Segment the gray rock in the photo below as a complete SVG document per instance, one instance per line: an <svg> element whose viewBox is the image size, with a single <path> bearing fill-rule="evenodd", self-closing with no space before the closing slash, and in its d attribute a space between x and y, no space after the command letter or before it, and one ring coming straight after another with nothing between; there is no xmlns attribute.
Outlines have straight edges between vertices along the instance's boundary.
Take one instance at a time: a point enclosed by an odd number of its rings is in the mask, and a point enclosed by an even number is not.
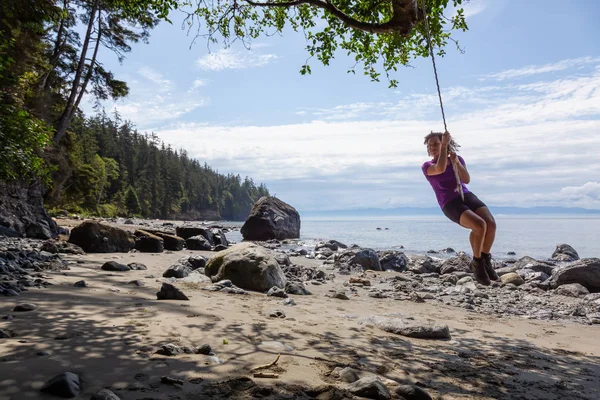
<svg viewBox="0 0 600 400"><path fill-rule="evenodd" d="M523 279L519 274L515 272L511 272L511 273L501 275L500 278L501 282L505 284L512 284L516 286L519 286L525 283Z"/></svg>
<svg viewBox="0 0 600 400"><path fill-rule="evenodd" d="M120 400L120 399L115 393L108 389L101 389L101 390L94 394L90 399L91 400Z"/></svg>
<svg viewBox="0 0 600 400"><path fill-rule="evenodd" d="M586 287L591 292L600 292L600 258L586 258L558 267L554 270L550 279L551 286L555 288L565 284L574 283L578 283Z"/></svg>
<svg viewBox="0 0 600 400"><path fill-rule="evenodd" d="M278 318L285 318L286 316L286 315L283 311L279 309L274 309L276 310L271 311L269 315L269 317Z"/></svg>
<svg viewBox="0 0 600 400"><path fill-rule="evenodd" d="M137 230L134 232L135 240L135 248L141 252L160 253L164 251L164 240L160 237L149 232L142 230Z"/></svg>
<svg viewBox="0 0 600 400"><path fill-rule="evenodd" d="M455 272L470 272L471 257L463 253L459 253L457 256L449 258L443 262L440 269L440 273L443 275Z"/></svg>
<svg viewBox="0 0 600 400"><path fill-rule="evenodd" d="M288 296L284 289L275 286L271 288L270 288L268 292L267 291L267 296L270 296L283 298L287 298Z"/></svg>
<svg viewBox="0 0 600 400"><path fill-rule="evenodd" d="M56 376L44 384L40 391L63 398L70 398L78 396L80 392L80 380L77 374L70 372L65 372Z"/></svg>
<svg viewBox="0 0 600 400"><path fill-rule="evenodd" d="M186 242L186 247L190 250L194 250L209 251L213 248L211 244L205 237L201 235L196 235L198 236L193 236L187 239L186 238L185 244Z"/></svg>
<svg viewBox="0 0 600 400"><path fill-rule="evenodd" d="M162 283L161 289L157 294L157 299L160 300L190 300L186 295L173 285L166 283Z"/></svg>
<svg viewBox="0 0 600 400"><path fill-rule="evenodd" d="M420 324L413 321L407 321L399 318L380 316L371 316L361 320L361 323L369 323L387 332L393 333L409 337L425 339L450 339L450 333L447 325L430 325Z"/></svg>
<svg viewBox="0 0 600 400"><path fill-rule="evenodd" d="M108 261L102 265L101 269L107 271L120 272L124 272L129 271L132 269L130 267L124 264L119 263L115 261Z"/></svg>
<svg viewBox="0 0 600 400"><path fill-rule="evenodd" d="M290 205L275 197L263 196L254 204L246 221L240 230L244 240L253 240L264 241L272 239L276 239L280 240L298 238L300 237L300 216L296 209Z"/></svg>
<svg viewBox="0 0 600 400"><path fill-rule="evenodd" d="M551 258L558 261L566 261L570 262L575 261L580 259L578 254L573 247L567 244L559 244L554 251Z"/></svg>
<svg viewBox="0 0 600 400"><path fill-rule="evenodd" d="M357 396L364 397L369 399L386 400L392 398L391 394L385 385L376 377L366 377L358 380L352 383L348 386L348 390L353 394Z"/></svg>
<svg viewBox="0 0 600 400"><path fill-rule="evenodd" d="M82 248L85 252L90 253L128 252L135 246L135 242L130 233L122 229L92 221L87 221L73 228L69 238L69 242L77 245Z"/></svg>
<svg viewBox="0 0 600 400"><path fill-rule="evenodd" d="M22 312L26 312L35 310L38 307L34 304L28 303L23 303L14 307L13 311Z"/></svg>
<svg viewBox="0 0 600 400"><path fill-rule="evenodd" d="M409 261L407 257L403 252L394 250L387 250L379 253L379 257L382 270L393 270L399 272L405 271L408 265Z"/></svg>
<svg viewBox="0 0 600 400"><path fill-rule="evenodd" d="M411 385L400 385L395 389L395 393L400 396L407 400L432 400L432 398L426 391L421 388L417 386Z"/></svg>
<svg viewBox="0 0 600 400"><path fill-rule="evenodd" d="M252 290L263 292L268 290L274 286L285 288L286 280L283 272L277 263L274 257L268 253L265 249L250 242L245 242L231 246L226 250L220 252L214 255L207 263L205 269L205 274L210 277L214 283L223 279L227 279L231 280L233 284L243 289Z"/></svg>
<svg viewBox="0 0 600 400"><path fill-rule="evenodd" d="M573 297L581 297L590 293L587 288L582 285L577 283L567 284L559 286L556 290L556 293L561 295Z"/></svg>
<svg viewBox="0 0 600 400"><path fill-rule="evenodd" d="M288 281L287 283L286 281L285 291L287 294L302 295L311 295L311 292L306 289L303 283L299 282L294 282Z"/></svg>
<svg viewBox="0 0 600 400"><path fill-rule="evenodd" d="M83 280L79 280L81 281L77 281L74 285L76 287L87 287L87 285L85 281Z"/></svg>
<svg viewBox="0 0 600 400"><path fill-rule="evenodd" d="M352 248L344 250L340 253L336 253L334 257L334 266L339 269L344 270L352 269L351 267L356 265L360 266L364 270L370 270L381 271L381 266L378 254L375 250L367 248Z"/></svg>
<svg viewBox="0 0 600 400"><path fill-rule="evenodd" d="M357 372L353 369L349 367L343 368L344 369L338 367L334 372L337 370L338 377L344 382L348 383L352 383L357 381L358 379L359 381L359 376Z"/></svg>
<svg viewBox="0 0 600 400"><path fill-rule="evenodd" d="M170 267L163 273L163 277L170 278L184 278L188 276L192 271L192 269L186 265L179 264L175 264Z"/></svg>

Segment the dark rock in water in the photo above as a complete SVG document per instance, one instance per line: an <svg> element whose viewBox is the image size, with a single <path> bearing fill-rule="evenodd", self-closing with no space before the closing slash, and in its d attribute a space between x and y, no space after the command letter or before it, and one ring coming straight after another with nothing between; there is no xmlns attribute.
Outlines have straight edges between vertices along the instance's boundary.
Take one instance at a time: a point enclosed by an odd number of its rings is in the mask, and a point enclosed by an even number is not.
<svg viewBox="0 0 600 400"><path fill-rule="evenodd" d="M408 265L408 259L404 253L400 251L392 250L387 250L379 253L380 262L382 270L393 270L399 272L405 271Z"/></svg>
<svg viewBox="0 0 600 400"><path fill-rule="evenodd" d="M101 389L101 390L94 394L90 399L91 400L120 400L120 399L115 393L108 389Z"/></svg>
<svg viewBox="0 0 600 400"><path fill-rule="evenodd" d="M190 250L200 250L209 251L213 248L211 244L205 237L201 235L196 235L198 236L193 236L187 239L186 238L185 244L186 242L186 247Z"/></svg>
<svg viewBox="0 0 600 400"><path fill-rule="evenodd" d="M385 400L391 399L392 397L389 391L385 385L376 377L364 377L354 382L349 385L348 390L353 394L357 396L366 398L370 399Z"/></svg>
<svg viewBox="0 0 600 400"><path fill-rule="evenodd" d="M95 253L128 252L135 246L135 242L130 233L122 229L103 224L97 222L87 221L73 228L68 241L79 246L86 252Z"/></svg>
<svg viewBox="0 0 600 400"><path fill-rule="evenodd" d="M157 299L160 300L190 300L186 295L173 285L166 283L162 283L161 289L157 294Z"/></svg>
<svg viewBox="0 0 600 400"><path fill-rule="evenodd" d="M164 251L164 242L162 238L158 236L143 230L137 230L134 232L135 240L135 248L141 252L160 253Z"/></svg>
<svg viewBox="0 0 600 400"><path fill-rule="evenodd" d="M565 284L574 283L578 283L586 287L591 292L600 292L600 259L596 258L586 258L558 267L554 270L551 279L550 277L551 286L555 288Z"/></svg>
<svg viewBox="0 0 600 400"><path fill-rule="evenodd" d="M43 206L43 199L44 189L41 183L37 182L31 184L24 181L19 181L7 182L0 179L0 234L9 237L26 237L38 239L49 239L58 235L58 229L57 225L49 216Z"/></svg>
<svg viewBox="0 0 600 400"><path fill-rule="evenodd" d="M573 247L567 244L559 244L554 251L551 258L557 261L569 261L567 262L575 261L580 259L578 254Z"/></svg>
<svg viewBox="0 0 600 400"><path fill-rule="evenodd" d="M32 311L38 308L37 307L35 304L27 303L22 303L24 304L20 304L14 307L13 311L22 312Z"/></svg>
<svg viewBox="0 0 600 400"><path fill-rule="evenodd" d="M249 242L244 242L235 245L214 255L207 263L205 269L205 273L214 283L226 279L231 280L233 284L243 289L252 290L263 292L269 290L271 287L276 286L281 288L285 287L286 279L275 258L262 247Z"/></svg>
<svg viewBox="0 0 600 400"><path fill-rule="evenodd" d="M163 277L169 278L173 277L174 278L183 278L188 276L192 271L192 270L189 266L180 264L175 264L170 267L163 273Z"/></svg>
<svg viewBox="0 0 600 400"><path fill-rule="evenodd" d="M506 253L508 254L506 255L510 255L513 256L517 254L513 251L510 251Z"/></svg>
<svg viewBox="0 0 600 400"><path fill-rule="evenodd" d="M300 227L301 223L299 214L294 207L274 197L262 196L254 205L248 217L240 231L245 240L253 240L264 241L272 239L276 239L280 240L298 238L300 237Z"/></svg>
<svg viewBox="0 0 600 400"><path fill-rule="evenodd" d="M124 264L118 263L115 261L108 261L102 265L101 269L107 271L124 272L129 271L132 269L130 267Z"/></svg>
<svg viewBox="0 0 600 400"><path fill-rule="evenodd" d="M432 400L432 398L426 391L421 388L417 386L409 385L399 385L395 390L396 395L400 396L407 400Z"/></svg>
<svg viewBox="0 0 600 400"><path fill-rule="evenodd" d="M379 256L375 250L367 248L349 248L340 253L336 253L334 259L334 266L339 269L347 269L353 265L360 265L363 270L369 270L380 271L382 270Z"/></svg>
<svg viewBox="0 0 600 400"><path fill-rule="evenodd" d="M70 398L78 396L80 392L80 380L77 374L70 372L65 372L56 376L44 384L40 391L63 398Z"/></svg>
<svg viewBox="0 0 600 400"><path fill-rule="evenodd" d="M461 252L459 255L450 258L444 261L441 266L440 270L441 274L446 274L459 271L462 272L470 272L471 257Z"/></svg>

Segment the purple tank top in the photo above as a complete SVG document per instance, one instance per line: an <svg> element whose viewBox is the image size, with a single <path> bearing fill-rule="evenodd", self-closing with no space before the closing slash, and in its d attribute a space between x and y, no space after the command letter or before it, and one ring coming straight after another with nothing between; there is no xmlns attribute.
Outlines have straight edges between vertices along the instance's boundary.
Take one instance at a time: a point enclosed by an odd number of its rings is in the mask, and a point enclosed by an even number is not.
<svg viewBox="0 0 600 400"><path fill-rule="evenodd" d="M431 176L427 174L427 170L431 165L435 164L433 160L425 162L422 166L422 170L426 178L429 182L433 189L440 207L442 208L451 201L460 196L460 194L457 189L456 180L450 159L448 156L447 169L441 174ZM462 183L463 193L469 193L469 191L464 183ZM466 165L464 160L461 156L457 156L460 163L464 166Z"/></svg>

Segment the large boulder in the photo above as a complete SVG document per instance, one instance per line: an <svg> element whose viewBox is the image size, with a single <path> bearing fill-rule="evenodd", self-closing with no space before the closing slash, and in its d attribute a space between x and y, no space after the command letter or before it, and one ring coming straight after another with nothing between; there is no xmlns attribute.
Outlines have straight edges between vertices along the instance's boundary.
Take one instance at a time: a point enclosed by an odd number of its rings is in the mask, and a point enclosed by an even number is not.
<svg viewBox="0 0 600 400"><path fill-rule="evenodd" d="M91 221L87 221L73 228L68 241L79 246L86 252L91 253L129 252L135 245L135 241L129 232L119 228Z"/></svg>
<svg viewBox="0 0 600 400"><path fill-rule="evenodd" d="M552 259L558 261L566 261L570 262L572 261L576 261L580 259L578 254L575 249L571 246L567 244L558 244L552 255Z"/></svg>
<svg viewBox="0 0 600 400"><path fill-rule="evenodd" d="M407 256L403 252L394 250L387 250L379 253L380 262L383 270L393 270L399 272L405 271L409 263Z"/></svg>
<svg viewBox="0 0 600 400"><path fill-rule="evenodd" d="M202 236L207 239L208 242L212 245L214 245L214 240L212 231L207 227L194 226L184 225L185 226L176 227L176 235L186 240L191 237L198 236Z"/></svg>
<svg viewBox="0 0 600 400"><path fill-rule="evenodd" d="M219 252L209 259L205 267L205 273L214 283L225 279L231 280L234 285L244 289L264 292L275 286L281 288L285 288L286 280L285 276L275 258L271 255L262 247L249 242L246 242L234 245L227 249Z"/></svg>
<svg viewBox="0 0 600 400"><path fill-rule="evenodd" d="M464 253L459 253L457 256L449 258L442 263L440 270L441 274L447 274L455 272L470 272L470 265L472 258Z"/></svg>
<svg viewBox="0 0 600 400"><path fill-rule="evenodd" d="M134 232L135 240L135 248L141 252L159 253L163 252L164 248L164 243L163 239L158 236L143 230L137 230Z"/></svg>
<svg viewBox="0 0 600 400"><path fill-rule="evenodd" d="M58 229L57 225L48 215L43 206L43 188L41 184L37 183L30 184L25 182L17 181L9 183L0 180L0 235L12 237L28 237L38 239L49 239L58 235Z"/></svg>
<svg viewBox="0 0 600 400"><path fill-rule="evenodd" d="M585 258L580 260L555 268L552 273L550 280L551 287L556 288L562 285L574 283L578 283L584 286L591 292L600 292L600 258Z"/></svg>
<svg viewBox="0 0 600 400"><path fill-rule="evenodd" d="M334 266L339 269L343 270L354 269L351 267L359 265L364 270L368 270L381 271L382 269L378 253L375 250L367 248L349 248L340 253L336 253L334 257Z"/></svg>
<svg viewBox="0 0 600 400"><path fill-rule="evenodd" d="M264 241L272 239L276 239L281 240L286 239L299 238L300 234L300 218L299 214L294 207L274 197L263 196L254 205L247 220L245 222L240 231L245 240L253 240Z"/></svg>

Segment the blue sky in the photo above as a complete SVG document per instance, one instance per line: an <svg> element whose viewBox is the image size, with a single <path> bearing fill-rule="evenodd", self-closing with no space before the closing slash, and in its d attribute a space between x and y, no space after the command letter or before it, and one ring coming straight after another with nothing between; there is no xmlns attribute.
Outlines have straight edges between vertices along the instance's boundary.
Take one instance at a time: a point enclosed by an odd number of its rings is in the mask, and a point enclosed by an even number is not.
<svg viewBox="0 0 600 400"><path fill-rule="evenodd" d="M386 82L374 83L361 74L346 74L354 61L340 53L327 68L312 60L312 75L302 76L298 71L307 58L303 34L288 31L282 36L265 37L253 42L251 52L238 45L225 49L198 39L195 45L181 28L180 17L174 16L174 25L162 23L152 33L149 44L136 44L121 66L112 55L104 54L104 64L119 78L128 82L131 90L128 98L103 104L107 111L116 109L142 132L154 132L164 141L224 173L240 174L266 184L271 192L301 211L412 206L435 207L437 201L419 166L428 159L422 139L430 131L443 129L430 59L415 60L410 68L401 67L394 76L399 82L398 89L388 89ZM458 142L473 179L468 187L490 206L562 206L600 209L600 43L600 1L589 0L473 0L465 7L470 31L455 35L465 50L463 55L449 45L446 58L436 58L449 130Z"/></svg>

